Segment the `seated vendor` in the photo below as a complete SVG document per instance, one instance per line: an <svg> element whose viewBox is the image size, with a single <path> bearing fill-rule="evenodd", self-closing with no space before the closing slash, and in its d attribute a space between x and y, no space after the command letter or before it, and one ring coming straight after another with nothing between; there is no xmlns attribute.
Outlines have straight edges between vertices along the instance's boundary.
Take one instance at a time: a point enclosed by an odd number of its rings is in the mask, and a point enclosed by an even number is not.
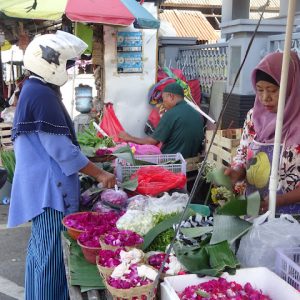
<svg viewBox="0 0 300 300"><path fill-rule="evenodd" d="M203 117L184 100L184 90L178 83L172 83L165 86L162 94L163 104L166 110L152 136L150 137L140 138L132 136L125 132L120 132L119 137L125 141L140 144L146 144L155 145L162 143L161 150L163 154L174 154L180 152L183 156L185 158L197 156L200 151L204 137L203 126Z"/></svg>

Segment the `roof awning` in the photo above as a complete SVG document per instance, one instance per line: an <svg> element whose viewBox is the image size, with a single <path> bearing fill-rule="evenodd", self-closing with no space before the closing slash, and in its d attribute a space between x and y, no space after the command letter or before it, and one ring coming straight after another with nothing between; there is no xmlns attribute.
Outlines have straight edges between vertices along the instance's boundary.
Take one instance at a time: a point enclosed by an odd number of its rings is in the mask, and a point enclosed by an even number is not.
<svg viewBox="0 0 300 300"><path fill-rule="evenodd" d="M135 28L148 29L155 29L159 28L159 21L152 16L144 7L134 0L79 0L53 0L49 1L33 0L5 0L0 2L0 11L10 17L30 19L53 20L57 20L61 18L64 13L70 20L79 22L96 23L121 26L128 26L133 23Z"/></svg>

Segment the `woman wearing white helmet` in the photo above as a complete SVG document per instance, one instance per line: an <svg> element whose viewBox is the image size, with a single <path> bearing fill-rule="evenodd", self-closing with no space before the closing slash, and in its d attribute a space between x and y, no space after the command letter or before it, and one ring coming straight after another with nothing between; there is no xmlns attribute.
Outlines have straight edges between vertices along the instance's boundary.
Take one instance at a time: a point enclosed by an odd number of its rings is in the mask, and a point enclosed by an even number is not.
<svg viewBox="0 0 300 300"><path fill-rule="evenodd" d="M63 300L69 298L64 266L61 242L62 219L64 215L78 211L79 207L79 193L80 189L78 177L79 171L93 177L107 187L113 187L115 183L115 177L99 168L88 160L80 151L76 138L72 122L61 100L59 89L67 80L66 64L68 60L78 56L88 47L85 43L73 35L59 31L55 34L48 34L37 37L27 47L24 57L24 67L32 73L24 84L17 104L12 133L16 158L16 165L13 182L8 221L8 227L14 227L30 220L32 221L32 230L27 252L25 282L25 300Z"/></svg>

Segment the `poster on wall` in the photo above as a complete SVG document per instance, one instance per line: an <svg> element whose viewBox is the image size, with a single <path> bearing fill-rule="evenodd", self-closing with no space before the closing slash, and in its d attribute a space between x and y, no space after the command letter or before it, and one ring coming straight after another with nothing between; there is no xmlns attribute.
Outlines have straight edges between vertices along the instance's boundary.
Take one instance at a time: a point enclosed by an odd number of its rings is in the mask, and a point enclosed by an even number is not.
<svg viewBox="0 0 300 300"><path fill-rule="evenodd" d="M142 36L142 32L131 32L119 31L117 34L117 69L118 73L143 73L142 48L143 43Z"/></svg>

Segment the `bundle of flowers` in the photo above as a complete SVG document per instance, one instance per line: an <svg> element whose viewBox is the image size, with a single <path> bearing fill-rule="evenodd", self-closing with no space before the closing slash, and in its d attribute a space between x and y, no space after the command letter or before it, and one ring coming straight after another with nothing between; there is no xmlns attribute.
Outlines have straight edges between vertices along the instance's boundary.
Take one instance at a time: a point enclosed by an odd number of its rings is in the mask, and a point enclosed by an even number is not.
<svg viewBox="0 0 300 300"><path fill-rule="evenodd" d="M129 265L125 263L123 263L116 267L113 273L106 280L106 285L113 297L116 297L128 299L148 299L149 294L154 288L153 283L157 275L157 271L150 267L151 266L133 264Z"/></svg>
<svg viewBox="0 0 300 300"><path fill-rule="evenodd" d="M123 263L127 265L136 264L136 263L140 263L144 257L144 253L140 250L135 248L129 251L125 251L125 249L123 248L117 248L115 251L111 250L100 250L98 253L99 257L97 263L100 274L105 277L106 276L111 274L116 267Z"/></svg>
<svg viewBox="0 0 300 300"><path fill-rule="evenodd" d="M119 248L114 251L112 250L102 250L98 251L97 264L98 269L101 276L104 278L108 276L113 272L114 268L120 264L121 262L120 257L120 253L122 249L123 248Z"/></svg>
<svg viewBox="0 0 300 300"><path fill-rule="evenodd" d="M98 252L98 259L97 263L101 266L108 268L113 268L117 266L121 263L120 256L120 251L123 249L121 248L117 248L115 251L111 250L103 250L103 249Z"/></svg>
<svg viewBox="0 0 300 300"><path fill-rule="evenodd" d="M172 253L167 259L163 269L162 271L163 275L163 277L166 275L178 275L185 274L181 265L177 258ZM166 253L154 253L148 257L148 264L158 270L161 268L162 264L166 257Z"/></svg>
<svg viewBox="0 0 300 300"><path fill-rule="evenodd" d="M100 243L103 249L113 249L119 247L125 247L126 249L133 248L138 248L143 242L144 241L142 237L138 234L132 231L128 230L115 230L105 234L105 235L103 240L100 240Z"/></svg>
<svg viewBox="0 0 300 300"><path fill-rule="evenodd" d="M254 289L249 282L243 286L235 282L234 281L230 282L223 278L219 278L200 283L200 284L192 286L185 288L183 292L179 292L178 295L181 300L190 300L194 299L199 300L212 300L216 299L229 300L233 299L240 300L271 300L271 298L266 295L262 294L262 292Z"/></svg>
<svg viewBox="0 0 300 300"><path fill-rule="evenodd" d="M97 230L101 230L106 231L106 227L113 228L116 226L116 223L120 216L118 213L114 212L101 213L91 212L80 212L78 213L70 214L63 219L63 224L68 230L68 232L72 238L77 239L80 233L87 231Z"/></svg>

